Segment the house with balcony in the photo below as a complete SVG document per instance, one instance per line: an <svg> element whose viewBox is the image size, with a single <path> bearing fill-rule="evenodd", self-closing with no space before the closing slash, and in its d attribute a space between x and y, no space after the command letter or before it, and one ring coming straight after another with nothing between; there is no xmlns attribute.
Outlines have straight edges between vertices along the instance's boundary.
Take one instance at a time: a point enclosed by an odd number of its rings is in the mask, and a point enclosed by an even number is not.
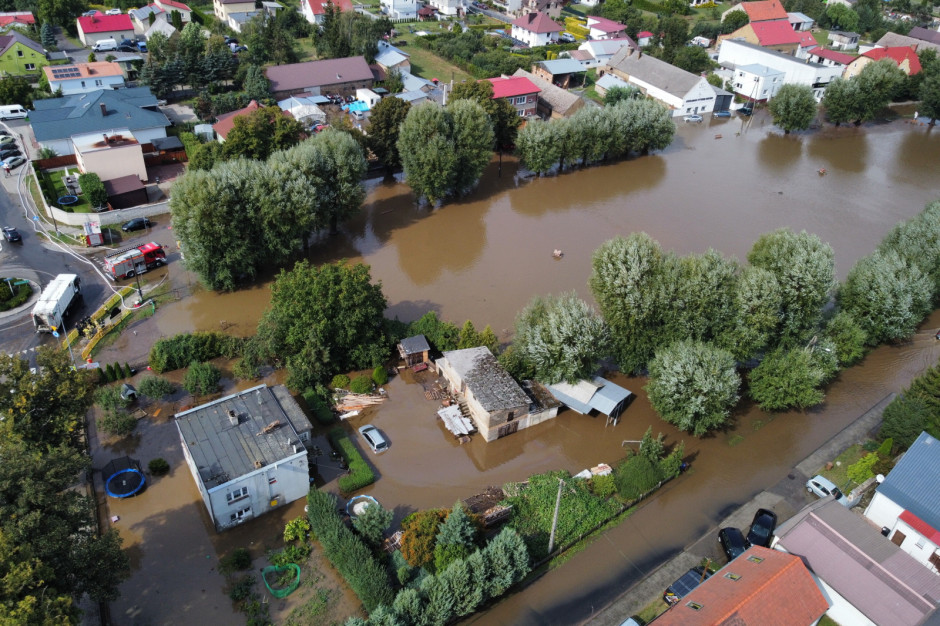
<svg viewBox="0 0 940 626"><path fill-rule="evenodd" d="M674 117L696 114L710 113L714 110L716 94L705 78L691 73L632 48L625 47L612 57L604 69L603 73L610 73L638 88L645 95L662 103L671 109Z"/></svg>
<svg viewBox="0 0 940 626"><path fill-rule="evenodd" d="M493 85L493 99L505 99L515 108L518 116L524 118L537 115L537 100L540 90L532 81L524 77L508 77L504 77L484 79Z"/></svg>
<svg viewBox="0 0 940 626"><path fill-rule="evenodd" d="M729 39L724 41L719 50L718 63L734 72L738 67L758 64L784 73L784 84L796 84L808 86L813 90L816 100L820 101L828 84L835 78L842 76L842 68L823 65L765 48L743 41Z"/></svg>
<svg viewBox="0 0 940 626"><path fill-rule="evenodd" d="M88 63L78 63L71 65L45 66L43 70L49 83L51 92L55 95L60 89L63 95L69 95L89 92L101 89L119 89L125 86L124 69L117 63L100 61Z"/></svg>
<svg viewBox="0 0 940 626"><path fill-rule="evenodd" d="M940 441L923 431L918 438L878 486L872 499L865 511L865 516L882 529L882 533L893 543L935 574L940 574Z"/></svg>
<svg viewBox="0 0 940 626"><path fill-rule="evenodd" d="M512 38L523 42L530 47L544 46L557 41L559 35L565 28L553 20L547 14L540 12L526 14L512 22L511 33Z"/></svg>
<svg viewBox="0 0 940 626"><path fill-rule="evenodd" d="M184 458L212 522L220 532L306 496L310 489L310 479L306 449L302 437L303 430L309 423L287 390L260 385L176 414L174 420L177 426Z"/></svg>

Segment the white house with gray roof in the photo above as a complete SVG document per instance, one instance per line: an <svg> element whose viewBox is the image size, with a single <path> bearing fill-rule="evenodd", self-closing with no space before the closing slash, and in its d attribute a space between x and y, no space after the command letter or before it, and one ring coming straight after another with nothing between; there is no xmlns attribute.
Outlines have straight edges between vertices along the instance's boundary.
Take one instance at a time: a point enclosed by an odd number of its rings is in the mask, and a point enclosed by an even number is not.
<svg viewBox="0 0 940 626"><path fill-rule="evenodd" d="M470 417L487 442L506 436L531 425L529 418L531 400L522 388L501 365L486 346L467 349L444 352L442 357L435 362L437 369L447 382L452 391L462 397Z"/></svg>
<svg viewBox="0 0 940 626"><path fill-rule="evenodd" d="M647 96L661 102L671 109L674 117L713 112L716 96L714 91L704 77L693 74L629 47L623 47L610 60L605 70L637 87Z"/></svg>
<svg viewBox="0 0 940 626"><path fill-rule="evenodd" d="M112 89L100 90L58 98L36 100L33 104L34 110L30 115L30 121L36 140L41 146L52 148L59 155L74 154L71 136L99 132L106 133L118 128L130 130L140 143L149 143L154 139L167 137L166 128L172 124L158 108L157 99L147 86L116 90Z"/></svg>
<svg viewBox="0 0 940 626"><path fill-rule="evenodd" d="M184 456L216 530L222 531L306 496L310 488L307 452L302 438L309 438L310 424L287 390L281 386L271 387L260 385L174 415Z"/></svg>
<svg viewBox="0 0 940 626"><path fill-rule="evenodd" d="M825 89L832 80L842 74L842 68L824 65L765 48L737 39L727 39L722 41L719 51L718 63L734 71L743 66L758 65L784 73L784 84L795 84L808 86L812 89L817 102L822 99ZM746 95L750 89L742 82L741 91L735 85L735 90Z"/></svg>
<svg viewBox="0 0 940 626"><path fill-rule="evenodd" d="M918 438L880 484L865 512L865 516L884 529L891 541L935 573L940 573L940 441L923 431Z"/></svg>

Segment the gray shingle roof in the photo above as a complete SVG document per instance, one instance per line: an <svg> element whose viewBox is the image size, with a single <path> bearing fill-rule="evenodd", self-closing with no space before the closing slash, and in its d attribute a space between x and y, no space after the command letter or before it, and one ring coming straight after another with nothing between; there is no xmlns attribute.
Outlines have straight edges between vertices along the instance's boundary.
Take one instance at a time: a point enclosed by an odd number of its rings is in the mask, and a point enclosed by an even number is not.
<svg viewBox="0 0 940 626"><path fill-rule="evenodd" d="M908 625L913 626L935 611L940 595L940 578L886 538L862 516L853 513L830 496L810 505L779 526L775 532L782 548L801 557L811 570L876 624Z"/></svg>
<svg viewBox="0 0 940 626"><path fill-rule="evenodd" d="M405 338L401 340L400 344L405 353L409 355L431 350L424 334L411 337Z"/></svg>
<svg viewBox="0 0 940 626"><path fill-rule="evenodd" d="M157 100L147 86L128 89L114 90L102 90L62 97L33 101L34 111L29 117L37 141L50 141L64 139L73 135L99 131L106 131L116 128L126 128L132 131L141 129L171 126L164 113L142 107L152 107L156 110ZM107 115L102 115L101 104L106 106Z"/></svg>
<svg viewBox="0 0 940 626"><path fill-rule="evenodd" d="M892 32L888 32L878 41L876 45L884 47L889 47L904 46L911 47L916 46L916 50L920 51L926 48L930 48L940 52L940 44L934 43L909 36L902 35Z"/></svg>
<svg viewBox="0 0 940 626"><path fill-rule="evenodd" d="M649 55L636 52L631 47L623 47L610 59L608 66L650 84L683 99L702 78Z"/></svg>
<svg viewBox="0 0 940 626"><path fill-rule="evenodd" d="M586 72L586 70L578 61L568 58L561 58L552 60L540 61L537 64L543 69L554 75L572 73Z"/></svg>
<svg viewBox="0 0 940 626"><path fill-rule="evenodd" d="M878 487L876 491L912 513L935 529L940 529L940 441L923 431L917 439Z"/></svg>
<svg viewBox="0 0 940 626"><path fill-rule="evenodd" d="M278 92L361 81L374 79L372 72L362 56L306 62L268 67L265 72L271 84L270 88L271 92Z"/></svg>
<svg viewBox="0 0 940 626"><path fill-rule="evenodd" d="M19 43L33 50L41 55L46 55L42 46L19 32L15 29L12 29L5 34L0 35L0 54L5 53L14 43Z"/></svg>
<svg viewBox="0 0 940 626"><path fill-rule="evenodd" d="M530 402L528 397L516 381L500 365L488 348L484 347L444 352L443 356L471 391L473 396L485 410L491 412L521 406L528 406Z"/></svg>
<svg viewBox="0 0 940 626"><path fill-rule="evenodd" d="M556 86L524 70L519 69L512 75L526 77L542 90L537 97L548 103L552 109L562 115L567 115L569 110L576 106L582 98L578 95Z"/></svg>
<svg viewBox="0 0 940 626"><path fill-rule="evenodd" d="M174 416L183 441L192 458L207 489L221 485L263 467L296 455L294 444L300 442L297 434L270 387L261 385L178 414ZM264 434L264 429L278 420L279 426ZM234 411L238 424L233 424L229 411Z"/></svg>

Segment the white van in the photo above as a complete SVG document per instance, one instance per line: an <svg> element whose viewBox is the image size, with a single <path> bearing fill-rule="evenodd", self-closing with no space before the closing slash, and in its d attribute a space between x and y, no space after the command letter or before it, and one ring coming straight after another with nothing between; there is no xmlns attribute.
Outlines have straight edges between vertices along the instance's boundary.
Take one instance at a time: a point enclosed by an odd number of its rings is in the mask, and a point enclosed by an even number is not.
<svg viewBox="0 0 940 626"><path fill-rule="evenodd" d="M0 120L15 119L27 118L28 114L27 110L22 105L15 104L11 105L4 105L0 106Z"/></svg>
<svg viewBox="0 0 940 626"><path fill-rule="evenodd" d="M116 51L118 48L118 44L115 39L111 38L111 39L100 40L95 43L92 49L95 52L112 51Z"/></svg>

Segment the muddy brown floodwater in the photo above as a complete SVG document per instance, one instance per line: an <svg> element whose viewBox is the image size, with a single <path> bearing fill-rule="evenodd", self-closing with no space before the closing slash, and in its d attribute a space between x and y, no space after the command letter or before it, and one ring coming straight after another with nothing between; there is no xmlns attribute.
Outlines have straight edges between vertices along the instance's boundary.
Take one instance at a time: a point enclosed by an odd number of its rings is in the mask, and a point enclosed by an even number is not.
<svg viewBox="0 0 940 626"><path fill-rule="evenodd" d="M368 262L388 298L390 314L409 321L432 309L456 324L470 317L478 329L489 323L506 340L515 315L533 295L574 290L587 299L591 253L608 238L645 230L668 249L683 254L713 248L743 260L759 234L784 226L815 233L834 247L838 277L844 277L854 262L871 251L894 223L913 216L939 196L940 132L902 121L861 128L829 128L809 134L781 135L761 116L680 126L675 142L663 153L539 180L519 180L514 162L505 159L501 178L493 165L470 197L435 210L417 207L406 185L372 182L363 212L312 252L315 263L343 259ZM756 493L785 477L789 468L892 391L896 391L940 356L940 343L932 339L940 318L936 312L909 345L877 348L860 365L846 371L829 387L826 403L810 412L769 415L744 402L738 409L732 431L698 440L678 432L657 418L643 392L644 379L621 377L615 379L639 395L617 427L605 429L603 421L563 412L559 418L493 443L452 444L432 418L435 406L399 377L389 386L392 401L349 424L354 427L371 420L390 437L391 450L373 460L381 479L367 491L400 516L417 508L447 506L487 485L522 479L534 472L560 468L575 472L599 462L612 462L622 456L621 440L638 439L649 425L665 434L669 443L684 439L694 469L666 487L637 512L559 568L474 620L482 624L570 624L582 621ZM228 326L239 334L249 334L270 299L265 283L234 294L214 294L195 287L186 273L174 271L173 280L193 295L163 308L151 322L159 334ZM552 258L554 248L565 252L561 260Z"/></svg>

